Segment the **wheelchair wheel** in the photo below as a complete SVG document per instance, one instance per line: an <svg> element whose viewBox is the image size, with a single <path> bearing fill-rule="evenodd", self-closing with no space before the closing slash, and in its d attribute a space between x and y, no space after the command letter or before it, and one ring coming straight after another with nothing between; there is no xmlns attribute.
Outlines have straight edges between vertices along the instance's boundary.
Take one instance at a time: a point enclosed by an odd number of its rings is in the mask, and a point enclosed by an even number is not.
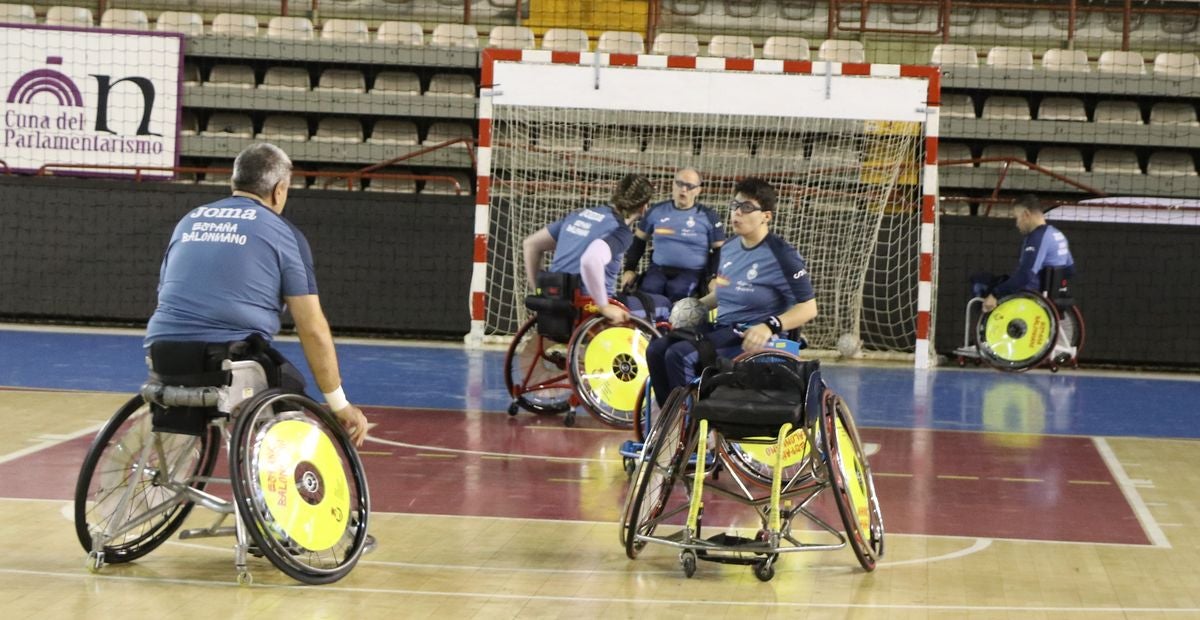
<svg viewBox="0 0 1200 620"><path fill-rule="evenodd" d="M682 464L686 456L685 429L691 424L687 414L690 408L691 394L689 388L677 388L670 396L664 406L662 415L655 423L643 448L643 453L631 483L624 508L620 536L627 555L631 559L635 559L646 543L637 539L637 535L649 536L654 532L677 478L682 472Z"/></svg>
<svg viewBox="0 0 1200 620"><path fill-rule="evenodd" d="M660 335L652 324L637 317L631 317L630 325L612 325L602 316L596 315L583 322L575 331L568 346L570 358L568 367L573 385L584 404L602 422L618 428L632 428L638 395L649 375L645 354L649 342Z"/></svg>
<svg viewBox="0 0 1200 620"><path fill-rule="evenodd" d="M233 491L239 514L256 546L275 566L290 577L308 584L327 584L343 578L359 560L366 541L369 507L367 484L360 459L348 436L330 412L304 395L269 389L247 402L237 415L231 442L230 468Z"/></svg>
<svg viewBox="0 0 1200 620"><path fill-rule="evenodd" d="M92 558L96 569L103 563L123 563L142 557L169 539L183 523L193 506L181 489L183 485L202 490L216 462L220 439L218 430L210 425L203 436L153 432L151 410L139 394L130 399L107 423L93 442L84 460L74 493L74 518L77 536L85 551L95 553L93 536L104 535L103 557Z"/></svg>
<svg viewBox="0 0 1200 620"><path fill-rule="evenodd" d="M724 462L729 465L732 472L741 478L763 488L770 488L773 476L773 469L771 463L774 459L769 453L774 451L776 439L772 437L763 437L763 443L737 442L720 437L716 447ZM783 479L785 484L799 476L809 467L811 450L809 433L807 429L797 428L785 439L786 452L785 463ZM787 352L768 350L745 353L735 358L734 363L749 361L761 363L800 362L799 358Z"/></svg>
<svg viewBox="0 0 1200 620"><path fill-rule="evenodd" d="M824 435L826 453L829 457L829 469L831 488L851 546L861 565L868 572L874 570L877 560L884 554L884 526L869 464L848 406L842 398L831 390L827 390L824 398L826 431Z"/></svg>
<svg viewBox="0 0 1200 620"><path fill-rule="evenodd" d="M522 326L513 338L505 359L505 376L506 386L516 405L535 414L561 414L570 408L571 389L568 382L566 345L543 337L537 332L536 317L531 317Z"/></svg>
<svg viewBox="0 0 1200 620"><path fill-rule="evenodd" d="M652 412L654 404L654 399L649 378L647 378L642 387L638 392L633 413L633 428L636 442L644 443L649 432L652 422Z"/></svg>
<svg viewBox="0 0 1200 620"><path fill-rule="evenodd" d="M1077 306L1071 306L1068 310L1060 313L1060 328L1064 335L1067 344L1076 348L1076 359L1082 350L1085 339L1085 328L1082 313Z"/></svg>
<svg viewBox="0 0 1200 620"><path fill-rule="evenodd" d="M1039 295L1026 292L1020 292L1002 299L995 308L981 316L977 329L978 352L992 365L1003 370L1018 371L1026 370L1039 364L1053 348L1057 337L1058 319L1056 310Z"/></svg>

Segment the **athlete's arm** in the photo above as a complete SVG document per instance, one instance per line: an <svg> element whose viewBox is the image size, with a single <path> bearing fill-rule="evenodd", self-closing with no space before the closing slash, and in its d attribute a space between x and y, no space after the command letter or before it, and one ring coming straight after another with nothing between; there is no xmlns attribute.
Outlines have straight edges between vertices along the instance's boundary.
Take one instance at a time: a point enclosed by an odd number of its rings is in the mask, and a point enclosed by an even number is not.
<svg viewBox="0 0 1200 620"><path fill-rule="evenodd" d="M317 295L301 295L284 297L295 323L296 329L309 366L320 390L324 394L338 393L344 400L344 395L341 391L341 380L336 352L331 332ZM367 432L367 420L358 408L348 402L333 412L349 433L356 446L361 446ZM338 406L338 402L330 402L331 409Z"/></svg>
<svg viewBox="0 0 1200 620"><path fill-rule="evenodd" d="M532 290L536 289L536 277L542 266L542 260L545 253L552 250L556 247L556 241L547 228L543 228L526 237L523 242L523 253L528 286Z"/></svg>

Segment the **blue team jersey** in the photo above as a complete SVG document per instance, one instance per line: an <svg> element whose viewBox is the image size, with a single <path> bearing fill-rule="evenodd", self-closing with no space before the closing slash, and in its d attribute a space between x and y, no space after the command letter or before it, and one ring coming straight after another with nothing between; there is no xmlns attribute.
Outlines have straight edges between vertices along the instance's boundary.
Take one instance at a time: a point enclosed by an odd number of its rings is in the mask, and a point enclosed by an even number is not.
<svg viewBox="0 0 1200 620"><path fill-rule="evenodd" d="M1037 228L1024 237L1021 246L1021 255L1017 269L1009 278L993 289L993 295L1000 297L1022 290L1038 292L1040 288L1040 272L1046 267L1073 267L1074 263L1066 236L1055 227L1045 224Z"/></svg>
<svg viewBox="0 0 1200 620"><path fill-rule="evenodd" d="M721 246L720 265L716 279L717 311L717 325L728 326L745 323L756 324L771 316L778 316L796 304L813 299L815 294L805 262L798 252L785 241L773 233L769 233L762 242L752 248L746 248L740 238Z"/></svg>
<svg viewBox="0 0 1200 620"><path fill-rule="evenodd" d="M317 294L311 251L306 239L296 227L267 207L249 198L235 196L193 209L176 226L164 256L160 272L157 307L148 324L145 342L166 341L226 342L244 339L256 333L270 340L279 329L285 296Z"/></svg>
<svg viewBox="0 0 1200 620"><path fill-rule="evenodd" d="M642 232L653 238L652 263L658 266L694 270L705 269L709 249L712 245L725 239L725 232L722 220L713 210L702 204L696 204L692 209L678 209L672 199L653 205L637 226Z"/></svg>
<svg viewBox="0 0 1200 620"><path fill-rule="evenodd" d="M632 243L633 234L611 205L601 205L580 210L548 225L547 230L556 242L555 252L549 270L554 272L580 274L580 259L591 242L598 239L608 244L613 258L605 267L607 295L614 296L616 280L620 270L623 255Z"/></svg>

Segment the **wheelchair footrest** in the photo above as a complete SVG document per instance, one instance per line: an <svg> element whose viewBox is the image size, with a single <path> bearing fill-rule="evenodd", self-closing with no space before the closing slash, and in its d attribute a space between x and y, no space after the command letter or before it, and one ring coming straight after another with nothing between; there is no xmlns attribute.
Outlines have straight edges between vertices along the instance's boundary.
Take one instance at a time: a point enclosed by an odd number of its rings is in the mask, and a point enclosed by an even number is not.
<svg viewBox="0 0 1200 620"><path fill-rule="evenodd" d="M719 533L704 540L715 547L710 549L697 549L696 554L698 559L711 562L740 565L752 565L761 562L761 556L769 555L774 552L766 542L725 533Z"/></svg>

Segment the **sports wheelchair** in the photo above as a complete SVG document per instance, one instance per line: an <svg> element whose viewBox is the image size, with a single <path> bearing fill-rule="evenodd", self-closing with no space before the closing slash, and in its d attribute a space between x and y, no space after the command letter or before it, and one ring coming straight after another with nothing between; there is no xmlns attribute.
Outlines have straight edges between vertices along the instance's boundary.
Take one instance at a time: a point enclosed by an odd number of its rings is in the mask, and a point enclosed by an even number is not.
<svg viewBox="0 0 1200 620"><path fill-rule="evenodd" d="M800 551L841 549L849 543L862 567L871 572L884 551L884 524L869 465L847 403L822 381L818 361L805 361L786 351L768 349L740 355L726 371L705 370L694 384L673 390L651 427L631 482L623 511L619 537L628 557L635 560L648 542L680 549L680 563L686 577L694 576L698 560L753 566L757 579L768 582L774 575L774 564L780 554ZM753 539L726 533L702 538L703 494L713 493L754 509L762 525ZM827 542L807 543L796 538L792 523L797 516L806 517L830 537ZM813 511L814 501L826 490L831 491L845 534ZM684 527L667 534L655 534L663 526L680 524Z"/></svg>
<svg viewBox="0 0 1200 620"><path fill-rule="evenodd" d="M177 532L196 504L218 513L210 526L181 532L180 539L235 535L234 560L239 585L253 582L246 555L264 557L291 578L307 584L327 584L343 578L357 563L368 540L369 495L363 467L349 436L328 410L302 394L278 388L281 372L274 359L248 341L221 345L198 343L155 343L146 362L151 366L150 379L106 424L92 443L83 464L75 490L74 515L77 537L87 554L87 568L96 573L106 564L127 563L147 555ZM222 445L227 449L228 479L213 477ZM218 481L231 485L228 491L217 495L208 487ZM234 525L223 525L232 514Z"/></svg>
<svg viewBox="0 0 1200 620"><path fill-rule="evenodd" d="M658 325L633 314L628 325L612 325L601 315L590 297L583 294L577 275L544 272L539 275L537 294L526 297L526 306L534 313L517 331L506 354L504 375L508 391L513 400L508 409L509 415L516 415L521 408L536 414L566 414L564 425L575 425L577 407L582 406L605 424L620 428L631 428L637 393L649 373L644 354L649 341L659 335ZM620 300L609 300L625 308ZM647 315L653 317L655 311L647 309Z"/></svg>
<svg viewBox="0 0 1200 620"><path fill-rule="evenodd" d="M1066 365L1078 367L1078 356L1083 347L1085 332L1083 314L1071 295L1069 278L1064 268L1045 268L1040 272L1041 293L1018 292L998 300L996 307L980 316L972 331L972 318L984 300L980 297L969 299L965 314L964 345L954 351L957 364L962 367L971 359L977 364L984 362L1001 370L1019 372L1045 365L1053 372Z"/></svg>

